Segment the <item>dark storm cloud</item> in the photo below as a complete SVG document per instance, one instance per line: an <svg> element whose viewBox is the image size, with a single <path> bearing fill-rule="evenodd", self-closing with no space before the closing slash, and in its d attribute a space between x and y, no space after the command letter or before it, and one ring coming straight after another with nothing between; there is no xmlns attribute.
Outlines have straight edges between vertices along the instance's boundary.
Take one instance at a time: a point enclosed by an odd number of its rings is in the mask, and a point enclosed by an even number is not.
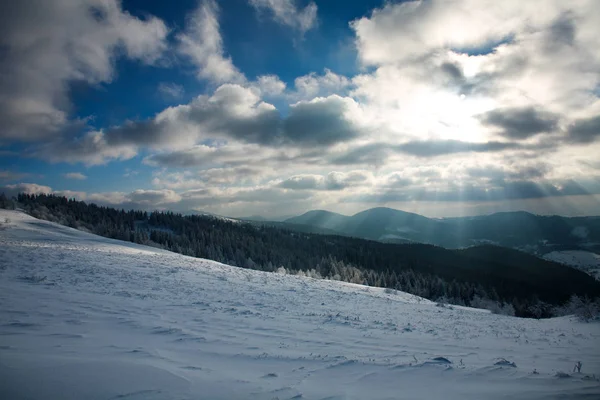
<svg viewBox="0 0 600 400"><path fill-rule="evenodd" d="M583 119L579 119L575 121L569 126L568 131L568 139L574 142L579 143L590 143L596 140L600 137L600 115L591 118Z"/></svg>
<svg viewBox="0 0 600 400"><path fill-rule="evenodd" d="M485 125L500 129L503 136L513 139L526 139L541 133L548 133L554 131L558 127L559 117L558 115L529 106L531 107L523 107L503 108L490 111L484 114L479 117L480 121Z"/></svg>
<svg viewBox="0 0 600 400"><path fill-rule="evenodd" d="M344 116L348 110L349 104L352 100L333 95L327 98L309 102L301 102L291 107L290 114L283 122L283 134L285 138L295 144L303 146L322 145L329 145L349 140L358 137L361 133L357 127Z"/></svg>

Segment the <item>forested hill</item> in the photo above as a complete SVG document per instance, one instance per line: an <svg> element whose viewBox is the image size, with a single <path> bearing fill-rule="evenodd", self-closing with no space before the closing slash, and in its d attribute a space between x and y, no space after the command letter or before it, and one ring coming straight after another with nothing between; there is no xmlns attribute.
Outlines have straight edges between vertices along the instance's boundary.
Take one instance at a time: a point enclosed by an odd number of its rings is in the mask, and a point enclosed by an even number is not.
<svg viewBox="0 0 600 400"><path fill-rule="evenodd" d="M14 203L4 198L0 199L0 207L20 207L35 217L52 221L112 238L157 246L182 254L209 259L245 268L293 273L398 289L434 300L443 299L454 304L477 305L482 302L495 304L511 313L513 307L518 316L550 316L552 307L567 301L572 294L594 297L600 297L600 283L583 272L513 250L489 246L472 248L465 250L450 250L425 244L398 245L347 237L298 232L271 226L261 226L209 216L184 216L168 212L123 211L50 195L30 195L20 194Z"/></svg>
<svg viewBox="0 0 600 400"><path fill-rule="evenodd" d="M486 243L494 243L500 246L525 249L542 253L546 250L561 247L576 248L580 246L598 249L594 244L600 242L600 217L571 217L534 215L526 212L504 212L481 216L434 219L420 215L383 207L377 207L349 216L321 210L310 211L302 215L288 219L284 222L328 229L343 235L390 242L417 242L437 245L447 248L458 248Z"/></svg>

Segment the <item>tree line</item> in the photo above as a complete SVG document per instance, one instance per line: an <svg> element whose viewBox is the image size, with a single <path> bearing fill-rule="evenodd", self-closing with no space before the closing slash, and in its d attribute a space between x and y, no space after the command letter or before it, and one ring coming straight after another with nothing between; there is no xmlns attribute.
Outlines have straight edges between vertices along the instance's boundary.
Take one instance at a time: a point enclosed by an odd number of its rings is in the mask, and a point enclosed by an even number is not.
<svg viewBox="0 0 600 400"><path fill-rule="evenodd" d="M556 307L567 303L573 294L586 298L600 297L600 283L582 272L555 263L551 263L510 249L486 247L454 251L423 244L398 245L341 236L306 233L280 227L249 223L204 215L184 215L171 212L150 212L118 209L90 204L61 196L20 194L11 200L0 194L0 207L7 208L19 207L34 217L51 221L106 237L158 247L189 256L204 258L243 268L308 276L315 278L337 280L399 290L430 299L452 304L483 307L499 312L524 317L548 317L556 314Z"/></svg>

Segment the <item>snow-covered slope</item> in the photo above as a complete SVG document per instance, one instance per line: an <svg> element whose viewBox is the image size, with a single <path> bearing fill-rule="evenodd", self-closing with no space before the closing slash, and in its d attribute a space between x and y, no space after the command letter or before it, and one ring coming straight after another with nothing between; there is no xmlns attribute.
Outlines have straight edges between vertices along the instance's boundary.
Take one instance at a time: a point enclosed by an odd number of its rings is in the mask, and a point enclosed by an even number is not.
<svg viewBox="0 0 600 400"><path fill-rule="evenodd" d="M386 294L382 289L245 270L142 246L102 238L12 212L0 210L0 222L8 217L12 221L0 228L0 398L5 399L471 399L600 398L600 370L600 324L584 324L568 318L537 321L500 316L474 310L441 308L426 300L402 293ZM576 361L583 362L582 373L570 373ZM496 364L503 358L515 363L517 367ZM555 376L560 371L571 374L568 379Z"/></svg>
<svg viewBox="0 0 600 400"><path fill-rule="evenodd" d="M557 262L574 267L583 271L600 280L600 255L589 251L577 250L570 250L566 251L554 251L546 254L542 257L548 260Z"/></svg>

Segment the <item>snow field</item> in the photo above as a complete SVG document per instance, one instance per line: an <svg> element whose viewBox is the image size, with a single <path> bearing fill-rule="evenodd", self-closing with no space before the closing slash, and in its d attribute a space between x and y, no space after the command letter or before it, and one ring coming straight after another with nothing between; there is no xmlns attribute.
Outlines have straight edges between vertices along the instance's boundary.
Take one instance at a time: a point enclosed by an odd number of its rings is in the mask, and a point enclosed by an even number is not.
<svg viewBox="0 0 600 400"><path fill-rule="evenodd" d="M0 399L438 399L497 399L600 398L600 324L585 324L568 317L540 321L503 316L466 308L442 308L427 300L401 292L390 294L379 288L241 269L134 244L107 239L36 219L19 212L0 210L0 221L11 220L0 229ZM582 373L572 373L573 365L581 360ZM505 364L502 358L515 363L516 367Z"/></svg>

